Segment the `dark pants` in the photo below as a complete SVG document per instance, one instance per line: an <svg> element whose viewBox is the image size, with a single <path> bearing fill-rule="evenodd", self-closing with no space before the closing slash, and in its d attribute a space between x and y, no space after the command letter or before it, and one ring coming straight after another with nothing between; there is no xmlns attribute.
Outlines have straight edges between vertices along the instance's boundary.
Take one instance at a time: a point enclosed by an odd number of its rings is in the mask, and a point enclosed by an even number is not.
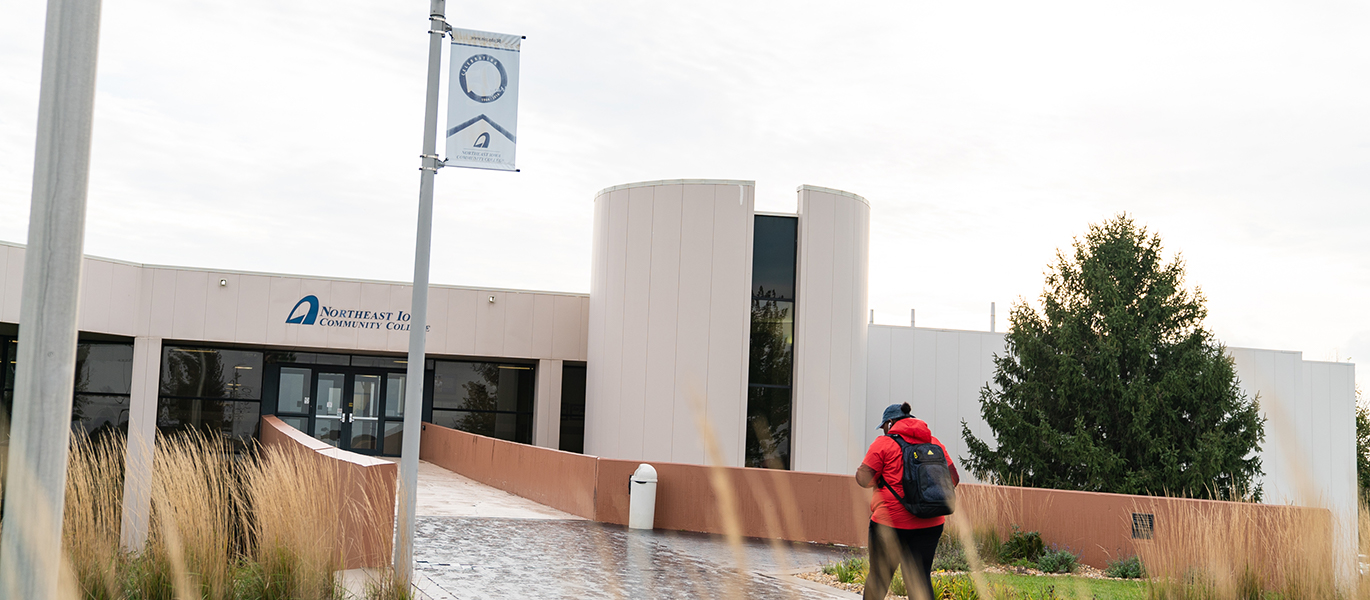
<svg viewBox="0 0 1370 600"><path fill-rule="evenodd" d="M942 525L919 529L898 529L872 522L869 527L869 556L870 570L865 582L864 595L865 600L881 600L885 598L896 568L901 566L908 597L912 600L934 600L930 576L933 559L943 529Z"/></svg>

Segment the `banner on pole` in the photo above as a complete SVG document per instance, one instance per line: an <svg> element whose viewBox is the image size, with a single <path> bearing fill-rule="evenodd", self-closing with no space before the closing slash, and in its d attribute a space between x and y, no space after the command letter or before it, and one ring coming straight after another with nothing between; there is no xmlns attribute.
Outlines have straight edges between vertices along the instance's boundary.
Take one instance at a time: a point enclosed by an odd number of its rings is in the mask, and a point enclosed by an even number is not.
<svg viewBox="0 0 1370 600"><path fill-rule="evenodd" d="M521 36L457 29L452 29L449 93L446 138L446 166L516 171L515 162L519 63Z"/></svg>

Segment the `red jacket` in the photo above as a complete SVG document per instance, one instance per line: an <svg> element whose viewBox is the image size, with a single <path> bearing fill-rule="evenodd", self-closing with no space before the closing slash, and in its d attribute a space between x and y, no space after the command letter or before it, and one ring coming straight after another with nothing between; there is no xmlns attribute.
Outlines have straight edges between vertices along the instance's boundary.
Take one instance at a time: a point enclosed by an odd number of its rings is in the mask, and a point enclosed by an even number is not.
<svg viewBox="0 0 1370 600"><path fill-rule="evenodd" d="M896 441L885 435L881 435L872 443L862 463L875 471L877 488L871 498L871 520L880 524L900 529L918 529L938 526L945 522L945 516L926 519L916 517L907 511L887 488L879 483L880 478L902 497L907 497L902 486L903 464L902 450ZM926 422L915 418L905 418L895 422L890 429L890 434L899 435L909 444L934 443L941 447L955 483L959 483L959 476L948 452L943 444L932 435Z"/></svg>

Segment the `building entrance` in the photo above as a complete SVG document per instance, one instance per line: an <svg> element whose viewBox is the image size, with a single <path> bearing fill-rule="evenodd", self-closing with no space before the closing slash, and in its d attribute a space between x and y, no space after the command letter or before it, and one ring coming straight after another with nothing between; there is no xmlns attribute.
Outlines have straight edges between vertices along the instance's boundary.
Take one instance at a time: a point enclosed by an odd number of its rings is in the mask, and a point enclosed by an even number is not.
<svg viewBox="0 0 1370 600"><path fill-rule="evenodd" d="M276 413L281 420L319 440L339 448L363 454L399 454L407 374L403 371L330 365L281 365L279 372L278 399Z"/></svg>

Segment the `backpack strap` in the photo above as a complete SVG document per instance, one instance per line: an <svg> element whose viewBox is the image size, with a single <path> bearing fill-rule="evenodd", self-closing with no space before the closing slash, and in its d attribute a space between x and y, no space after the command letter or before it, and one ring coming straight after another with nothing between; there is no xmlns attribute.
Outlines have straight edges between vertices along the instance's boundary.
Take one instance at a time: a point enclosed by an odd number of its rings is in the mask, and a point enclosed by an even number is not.
<svg viewBox="0 0 1370 600"><path fill-rule="evenodd" d="M903 453L913 444L910 444L897 434L889 433L887 436L894 439L899 446L901 451L901 466L906 466L903 460ZM878 483L884 486L895 498L901 505L905 505L905 500L886 482L884 482L883 477L877 476Z"/></svg>

